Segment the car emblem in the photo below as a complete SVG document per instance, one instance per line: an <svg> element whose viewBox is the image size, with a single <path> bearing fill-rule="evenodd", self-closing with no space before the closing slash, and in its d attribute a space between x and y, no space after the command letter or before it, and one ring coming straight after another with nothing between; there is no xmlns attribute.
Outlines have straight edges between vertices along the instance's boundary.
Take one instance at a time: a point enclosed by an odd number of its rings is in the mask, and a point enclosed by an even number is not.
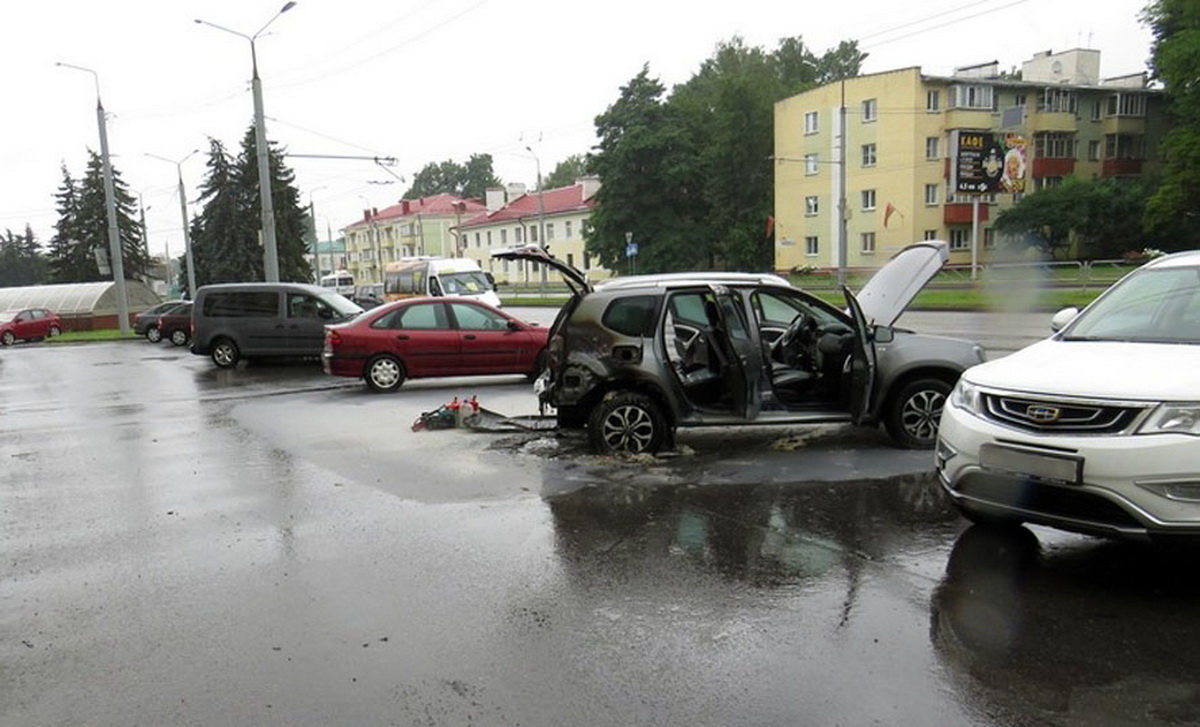
<svg viewBox="0 0 1200 727"><path fill-rule="evenodd" d="M1025 415L1030 421L1041 423L1050 423L1058 420L1061 413L1059 408L1042 405L1031 405L1026 410Z"/></svg>

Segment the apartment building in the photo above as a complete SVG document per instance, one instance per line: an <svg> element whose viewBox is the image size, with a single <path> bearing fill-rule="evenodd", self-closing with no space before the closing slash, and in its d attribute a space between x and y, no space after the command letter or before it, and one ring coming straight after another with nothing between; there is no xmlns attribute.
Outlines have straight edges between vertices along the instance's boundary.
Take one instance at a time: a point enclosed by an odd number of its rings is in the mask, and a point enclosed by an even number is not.
<svg viewBox="0 0 1200 727"><path fill-rule="evenodd" d="M992 227L997 214L1020 199L1072 176L1086 179L1139 176L1159 164L1157 148L1166 128L1164 99L1160 90L1149 87L1144 73L1101 80L1099 50L1075 49L1059 53L1044 52L1025 62L1019 72L1001 73L996 62L957 69L951 76L925 75L917 66L847 79L782 100L775 105L775 267L782 271L804 268L832 269L842 265L838 208L845 205L845 265L850 268L878 268L893 252L916 240L938 238L951 242L951 265L985 261L999 241ZM979 194L954 185L964 158L952 145L965 134L974 139L994 140L1000 151L1006 183L993 192Z"/></svg>
<svg viewBox="0 0 1200 727"><path fill-rule="evenodd" d="M449 194L441 194L412 200L404 200L382 210L372 209L364 210L362 218L343 229L346 269L352 273L357 284L382 283L383 269L387 263L407 257L419 256L458 257L456 228L465 221L485 211L486 207L476 199L468 199Z"/></svg>
<svg viewBox="0 0 1200 727"><path fill-rule="evenodd" d="M539 282L541 278L536 266L519 261L497 261L490 256L493 250L529 244L544 244L554 256L581 270L591 279L608 278L613 274L585 251L583 237L600 185L598 177L580 177L574 185L529 193L522 184L511 184L504 188L495 188L487 190L485 211L462 223L459 242L464 255L478 260L481 268L492 273L498 283L531 284Z"/></svg>

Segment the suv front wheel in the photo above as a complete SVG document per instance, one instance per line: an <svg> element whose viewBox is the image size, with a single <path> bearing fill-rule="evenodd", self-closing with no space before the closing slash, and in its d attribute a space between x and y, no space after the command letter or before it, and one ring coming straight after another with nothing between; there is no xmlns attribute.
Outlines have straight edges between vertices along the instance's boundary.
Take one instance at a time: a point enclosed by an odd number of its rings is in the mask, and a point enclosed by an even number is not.
<svg viewBox="0 0 1200 727"><path fill-rule="evenodd" d="M885 413L885 426L890 436L899 446L910 449L932 449L936 442L937 430L942 411L952 387L945 381L934 377L916 380L904 385L891 400Z"/></svg>
<svg viewBox="0 0 1200 727"><path fill-rule="evenodd" d="M587 425L589 440L594 451L603 454L619 452L634 453L656 453L667 439L668 425L658 405L648 396L634 392L621 392L608 395L592 409Z"/></svg>

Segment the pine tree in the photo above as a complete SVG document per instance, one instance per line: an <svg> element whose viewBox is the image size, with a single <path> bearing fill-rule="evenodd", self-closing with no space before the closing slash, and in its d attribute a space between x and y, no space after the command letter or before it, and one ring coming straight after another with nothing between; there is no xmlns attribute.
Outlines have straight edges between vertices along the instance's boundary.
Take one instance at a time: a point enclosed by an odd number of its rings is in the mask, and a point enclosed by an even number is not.
<svg viewBox="0 0 1200 727"><path fill-rule="evenodd" d="M80 227L80 195L79 184L71 176L64 163L61 168L63 179L55 195L59 218L55 225L56 232L50 241L49 262L51 282L58 283L93 281L100 279L100 273L92 249L84 242Z"/></svg>
<svg viewBox="0 0 1200 727"><path fill-rule="evenodd" d="M307 247L305 239L309 225L307 211L300 206L300 194L295 185L295 173L284 163L283 152L268 142L269 171L271 179L271 196L274 214L279 275L281 281L300 282L310 282L313 278L310 265L305 258ZM256 137L253 126L248 129L243 138L241 153L238 158L236 176L252 209L259 214L259 223L253 227L257 230L261 228L260 200Z"/></svg>

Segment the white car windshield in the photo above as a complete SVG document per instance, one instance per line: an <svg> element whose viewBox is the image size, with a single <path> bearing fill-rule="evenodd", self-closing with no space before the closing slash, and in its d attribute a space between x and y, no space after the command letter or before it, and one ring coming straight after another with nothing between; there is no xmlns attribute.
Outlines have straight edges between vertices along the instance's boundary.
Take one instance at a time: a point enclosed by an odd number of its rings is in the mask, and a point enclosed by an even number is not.
<svg viewBox="0 0 1200 727"><path fill-rule="evenodd" d="M1070 341L1076 340L1200 344L1200 267L1165 267L1142 270L1131 274L1077 318L1063 331L1062 340Z"/></svg>
<svg viewBox="0 0 1200 727"><path fill-rule="evenodd" d="M443 273L439 275L443 292L447 295L475 295L487 292L491 287L487 279L482 272L476 271L467 271L469 272Z"/></svg>

